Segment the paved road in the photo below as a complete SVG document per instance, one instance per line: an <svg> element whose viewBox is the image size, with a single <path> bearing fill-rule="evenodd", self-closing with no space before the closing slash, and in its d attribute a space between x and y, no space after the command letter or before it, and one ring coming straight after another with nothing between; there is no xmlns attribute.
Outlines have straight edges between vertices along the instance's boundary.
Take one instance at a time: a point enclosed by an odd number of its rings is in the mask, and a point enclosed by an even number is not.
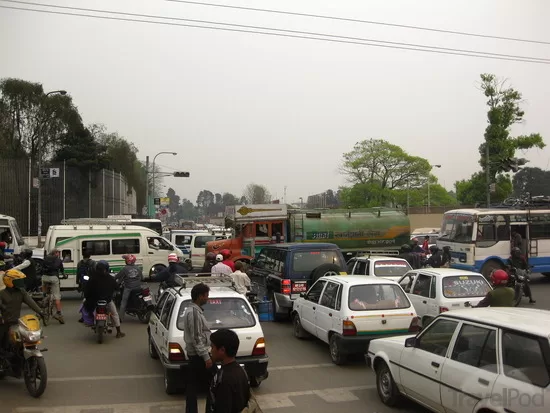
<svg viewBox="0 0 550 413"><path fill-rule="evenodd" d="M145 326L130 318L124 326L127 336L119 340L109 337L104 345L96 345L92 332L77 322L78 298L72 296L64 298L67 325L52 325L45 328L47 337L44 344L49 350L45 355L50 378L47 390L41 399L33 399L27 394L22 381L7 379L0 382L0 412L5 413L184 413L184 396L168 396L163 392L162 369L158 362L149 358L147 351ZM407 403L398 410L392 410L380 404L374 387L375 378L362 359L358 359L345 366L336 366L331 363L327 347L323 344L314 340L299 341L292 336L291 325L286 323L263 323L270 357L270 376L256 392L260 405L264 411L272 413L331 413L336 409L341 409L347 413L384 413L391 412L428 413L412 403ZM550 279L534 276L532 284L538 308L550 309L550 300L543 300L550 292Z"/></svg>

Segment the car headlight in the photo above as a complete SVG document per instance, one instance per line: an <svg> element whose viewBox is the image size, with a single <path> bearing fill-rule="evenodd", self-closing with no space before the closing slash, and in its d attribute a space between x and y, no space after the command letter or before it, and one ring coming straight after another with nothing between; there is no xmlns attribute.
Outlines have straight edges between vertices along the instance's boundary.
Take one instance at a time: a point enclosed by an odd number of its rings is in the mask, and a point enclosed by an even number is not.
<svg viewBox="0 0 550 413"><path fill-rule="evenodd" d="M19 332L19 333L23 341L32 342L36 342L40 341L42 334L41 335L41 330L34 331L30 331L26 329L20 327Z"/></svg>

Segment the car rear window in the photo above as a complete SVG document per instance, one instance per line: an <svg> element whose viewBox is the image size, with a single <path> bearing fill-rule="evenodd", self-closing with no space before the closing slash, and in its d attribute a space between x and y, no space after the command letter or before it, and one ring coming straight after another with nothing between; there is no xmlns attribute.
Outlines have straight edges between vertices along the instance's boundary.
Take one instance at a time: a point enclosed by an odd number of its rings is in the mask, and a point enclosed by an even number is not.
<svg viewBox="0 0 550 413"><path fill-rule="evenodd" d="M362 285L352 286L349 291L348 304L350 310L357 311L382 310L402 309L409 308L411 305L406 295L398 285L388 284L378 284L374 285Z"/></svg>
<svg viewBox="0 0 550 413"><path fill-rule="evenodd" d="M480 275L469 275L467 276L452 276L444 277L442 281L443 294L447 298L459 298L480 297L484 297L491 289L490 285L484 277Z"/></svg>
<svg viewBox="0 0 550 413"><path fill-rule="evenodd" d="M324 264L334 264L342 267L343 264L337 251L331 250L308 250L306 251L294 252L292 262L292 268L293 272L311 272L318 267Z"/></svg>
<svg viewBox="0 0 550 413"><path fill-rule="evenodd" d="M210 298L208 303L203 306L204 314L210 329L215 330L223 328L227 329L231 329L253 327L256 323L254 315L251 308L245 300L237 297L228 297L224 298ZM177 326L180 330L184 330L184 318L185 312L191 303L191 300L185 300L181 305L178 315Z"/></svg>
<svg viewBox="0 0 550 413"><path fill-rule="evenodd" d="M182 246L189 245L191 244L192 236L190 235L176 235L175 240L175 244L178 246Z"/></svg>
<svg viewBox="0 0 550 413"><path fill-rule="evenodd" d="M383 277L386 276L402 276L408 271L413 269L406 261L394 260L396 261L384 260L382 261L378 261L374 263L374 275Z"/></svg>

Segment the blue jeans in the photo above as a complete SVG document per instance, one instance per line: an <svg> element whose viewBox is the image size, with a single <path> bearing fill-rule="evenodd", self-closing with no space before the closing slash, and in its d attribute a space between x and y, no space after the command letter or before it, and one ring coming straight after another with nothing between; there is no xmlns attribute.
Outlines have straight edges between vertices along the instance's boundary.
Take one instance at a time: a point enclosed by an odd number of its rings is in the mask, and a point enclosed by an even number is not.
<svg viewBox="0 0 550 413"><path fill-rule="evenodd" d="M128 301L132 292L132 289L126 288L124 288L120 306L119 316L121 322L124 321L125 314Z"/></svg>

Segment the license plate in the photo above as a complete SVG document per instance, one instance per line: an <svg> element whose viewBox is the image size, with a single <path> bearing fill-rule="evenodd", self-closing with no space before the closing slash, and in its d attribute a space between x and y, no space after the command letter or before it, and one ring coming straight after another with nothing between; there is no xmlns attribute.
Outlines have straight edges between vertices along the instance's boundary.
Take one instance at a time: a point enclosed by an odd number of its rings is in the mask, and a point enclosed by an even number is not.
<svg viewBox="0 0 550 413"><path fill-rule="evenodd" d="M143 301L151 301L152 299L153 298L149 296L145 296L143 299L145 300Z"/></svg>
<svg viewBox="0 0 550 413"><path fill-rule="evenodd" d="M97 314L96 316L96 320L107 320L107 315L105 314Z"/></svg>
<svg viewBox="0 0 550 413"><path fill-rule="evenodd" d="M306 292L307 290L307 284L305 283L295 283L292 288L292 291L297 293Z"/></svg>

